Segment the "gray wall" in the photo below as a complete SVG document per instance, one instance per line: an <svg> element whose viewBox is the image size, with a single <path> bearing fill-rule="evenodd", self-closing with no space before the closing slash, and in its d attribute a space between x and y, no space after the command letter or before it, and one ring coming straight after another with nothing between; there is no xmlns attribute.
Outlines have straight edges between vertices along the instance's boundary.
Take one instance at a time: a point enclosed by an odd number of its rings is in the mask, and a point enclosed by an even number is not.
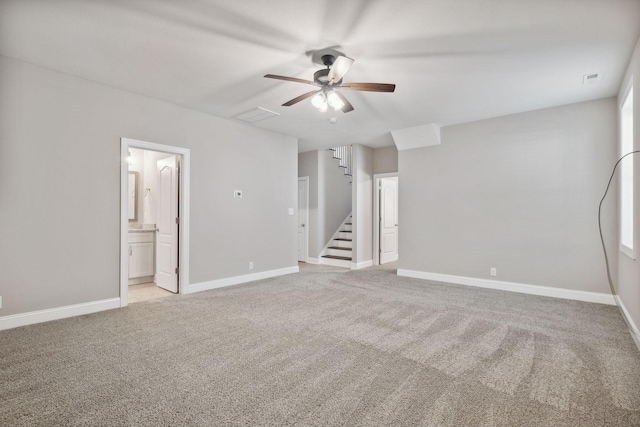
<svg viewBox="0 0 640 427"><path fill-rule="evenodd" d="M637 259L640 254L640 215L640 155L636 154L634 158L634 183L635 213L634 224L636 259L632 259L625 254L620 253L618 268L618 284L617 288L619 297L631 317L636 328L640 328L640 264ZM640 39L639 39L625 74L618 99L619 103L623 102L628 80L633 74L634 78L634 103L633 107L634 117L634 150L640 150ZM613 246L613 250L617 250L617 246Z"/></svg>
<svg viewBox="0 0 640 427"><path fill-rule="evenodd" d="M609 293L597 227L597 209L616 155L616 101L610 98L442 128L442 145L399 152L399 213L400 217L399 268L420 271L489 279L489 267L497 268L496 280ZM615 200L607 205L604 213L606 234L611 248L615 247L616 226ZM613 265L618 261L613 250Z"/></svg>
<svg viewBox="0 0 640 427"><path fill-rule="evenodd" d="M355 257L353 261L359 263L372 260L373 226L373 149L356 143L353 147L354 190L352 197L353 197L354 241L353 241Z"/></svg>
<svg viewBox="0 0 640 427"><path fill-rule="evenodd" d="M373 174L387 173L398 172L398 151L395 145L390 146L377 148L373 149Z"/></svg>
<svg viewBox="0 0 640 427"><path fill-rule="evenodd" d="M120 138L124 137L190 148L192 164L191 185L191 283L248 274L248 261L254 261L254 272L297 266L295 216L288 216L288 208L296 207L297 142L295 138L279 135L112 88L0 56L0 260L0 294L3 298L2 316L116 297L119 293L120 155ZM233 189L243 190L243 199L233 199Z"/></svg>

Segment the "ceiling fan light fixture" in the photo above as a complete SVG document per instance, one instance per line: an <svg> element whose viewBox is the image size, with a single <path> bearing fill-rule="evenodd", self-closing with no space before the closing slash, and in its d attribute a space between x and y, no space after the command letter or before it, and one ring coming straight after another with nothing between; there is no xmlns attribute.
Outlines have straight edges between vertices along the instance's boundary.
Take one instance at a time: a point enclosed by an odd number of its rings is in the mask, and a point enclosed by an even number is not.
<svg viewBox="0 0 640 427"><path fill-rule="evenodd" d="M312 105L316 107L320 112L326 112L327 110L328 105L327 101L327 97L324 92L320 92L314 96L311 100Z"/></svg>
<svg viewBox="0 0 640 427"><path fill-rule="evenodd" d="M330 91L327 95L327 101L330 106L336 111L337 111L343 108L345 104L344 103L340 98L334 91Z"/></svg>
<svg viewBox="0 0 640 427"><path fill-rule="evenodd" d="M338 84L354 62L354 60L345 56L339 56L332 62L330 71L328 75L329 80L329 84Z"/></svg>

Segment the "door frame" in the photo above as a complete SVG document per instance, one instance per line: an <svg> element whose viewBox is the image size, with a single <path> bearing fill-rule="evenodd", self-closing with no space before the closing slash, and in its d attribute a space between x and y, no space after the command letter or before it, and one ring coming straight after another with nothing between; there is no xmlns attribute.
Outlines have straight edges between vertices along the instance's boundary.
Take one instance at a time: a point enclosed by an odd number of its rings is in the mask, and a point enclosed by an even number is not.
<svg viewBox="0 0 640 427"><path fill-rule="evenodd" d="M379 189L381 183L381 179L388 178L399 177L398 172L394 172L390 173L373 174L373 265L380 265L380 247L379 243L380 235L379 231L380 231Z"/></svg>
<svg viewBox="0 0 640 427"><path fill-rule="evenodd" d="M307 263L309 262L309 204L309 176L302 177L298 177L298 182L305 181L306 201L305 218L303 218L305 224L304 231L305 246L304 251L304 262ZM298 199L298 219L300 214L299 206L301 206Z"/></svg>
<svg viewBox="0 0 640 427"><path fill-rule="evenodd" d="M121 137L120 218L120 307L128 306L128 276L129 262L128 239L128 172L129 168L128 159L129 148L133 148L174 154L179 157L180 170L179 187L179 204L180 230L178 248L179 293L184 294L188 293L189 277L189 225L190 216L189 212L190 200L190 149Z"/></svg>

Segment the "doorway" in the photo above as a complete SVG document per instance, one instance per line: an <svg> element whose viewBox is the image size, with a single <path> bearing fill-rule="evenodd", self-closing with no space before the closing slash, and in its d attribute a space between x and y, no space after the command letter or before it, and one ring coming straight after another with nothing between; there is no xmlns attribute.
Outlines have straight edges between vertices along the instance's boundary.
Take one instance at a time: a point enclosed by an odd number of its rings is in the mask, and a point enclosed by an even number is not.
<svg viewBox="0 0 640 427"><path fill-rule="evenodd" d="M399 256L398 247L398 181L398 173L374 174L374 237L373 241L374 245L374 265L384 264L397 261Z"/></svg>
<svg viewBox="0 0 640 427"><path fill-rule="evenodd" d="M298 218L297 222L298 250L298 262L307 262L308 255L309 225L308 227L309 217L309 201L308 197L309 191L309 177L298 177Z"/></svg>
<svg viewBox="0 0 640 427"><path fill-rule="evenodd" d="M188 250L189 244L189 149L121 138L121 243L120 290L121 308L133 302L187 291L189 266Z"/></svg>

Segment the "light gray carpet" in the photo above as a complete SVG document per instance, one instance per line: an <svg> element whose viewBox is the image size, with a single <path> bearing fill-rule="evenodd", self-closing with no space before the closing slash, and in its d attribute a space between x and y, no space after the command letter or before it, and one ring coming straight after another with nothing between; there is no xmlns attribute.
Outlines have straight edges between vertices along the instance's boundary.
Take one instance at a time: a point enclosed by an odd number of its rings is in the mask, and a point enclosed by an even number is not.
<svg viewBox="0 0 640 427"><path fill-rule="evenodd" d="M341 273L301 273L203 293L145 301L122 309L0 332L0 426L35 425L374 425L485 426L640 425L640 355L615 307L428 282L395 276L393 271L373 270Z"/></svg>

